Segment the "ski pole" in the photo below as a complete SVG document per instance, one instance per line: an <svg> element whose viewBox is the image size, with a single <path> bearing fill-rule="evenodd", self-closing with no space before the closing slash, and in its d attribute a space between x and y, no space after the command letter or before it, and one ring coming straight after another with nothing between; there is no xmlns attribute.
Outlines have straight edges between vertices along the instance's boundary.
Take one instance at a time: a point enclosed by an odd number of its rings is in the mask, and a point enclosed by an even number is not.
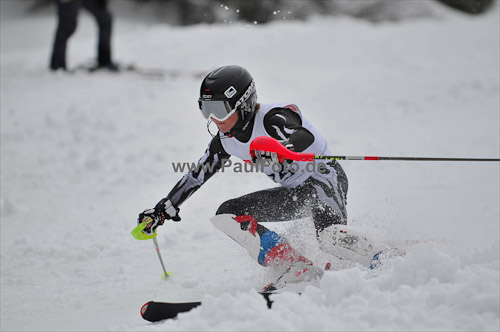
<svg viewBox="0 0 500 332"><path fill-rule="evenodd" d="M500 159L478 158L442 158L420 157L392 157L370 156L321 156L313 155L313 157L310 161L313 159L324 160L388 160L411 161L495 161L499 163Z"/></svg>
<svg viewBox="0 0 500 332"><path fill-rule="evenodd" d="M316 155L312 153L302 153L290 151L277 140L271 137L261 136L253 140L250 146L250 154L254 159L256 150L270 151L278 153L279 161L282 162L286 159L297 161L313 161L314 159L321 160L390 160L413 161L487 161L500 162L500 159L484 158L440 158L418 157L391 157L369 156L326 156Z"/></svg>
<svg viewBox="0 0 500 332"><path fill-rule="evenodd" d="M161 277L165 280L172 275L171 274L171 273L166 271L166 269L161 255L158 243L156 237L154 237L153 240L161 265L164 273Z"/></svg>
<svg viewBox="0 0 500 332"><path fill-rule="evenodd" d="M141 223L132 230L132 234L134 238L140 240L144 240L153 239L154 244L164 273L161 277L165 280L172 275L171 273L166 271L166 270L160 251L158 243L156 238L157 234L156 229L153 234L147 234L143 233L143 230L154 221L151 217L145 217Z"/></svg>

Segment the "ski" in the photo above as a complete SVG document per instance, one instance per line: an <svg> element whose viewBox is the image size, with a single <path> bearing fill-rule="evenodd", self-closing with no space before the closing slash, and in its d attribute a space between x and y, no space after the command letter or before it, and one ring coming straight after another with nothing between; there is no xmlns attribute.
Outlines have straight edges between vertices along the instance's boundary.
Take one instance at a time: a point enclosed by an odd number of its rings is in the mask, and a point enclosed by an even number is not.
<svg viewBox="0 0 500 332"><path fill-rule="evenodd" d="M161 302L151 301L141 306L141 314L142 318L150 322L157 322L163 320L176 318L178 314L188 312L193 309L203 304L200 302L180 302L176 303L170 302ZM267 306L270 310L273 302L270 298L273 292L258 292L263 296L266 301Z"/></svg>
<svg viewBox="0 0 500 332"><path fill-rule="evenodd" d="M203 78L207 72L195 70L167 69L169 68L153 68L143 67L133 64L129 64L127 65L121 65L120 68L121 71L135 73L142 76L153 79L161 79L166 77L175 78L182 77Z"/></svg>
<svg viewBox="0 0 500 332"><path fill-rule="evenodd" d="M143 67L135 64L116 64L116 70L110 70L106 68L101 68L94 64L81 64L70 70L68 72L72 73L81 72L79 71L90 73L108 72L114 74L131 73L148 79L157 80L161 80L167 77L172 78L188 77L195 78L202 78L206 75L206 71L196 70L187 70L164 68Z"/></svg>
<svg viewBox="0 0 500 332"><path fill-rule="evenodd" d="M161 302L150 301L141 307L141 314L142 318L150 322L157 322L163 320L176 318L179 313L187 312L201 305L201 302L183 302L179 303Z"/></svg>

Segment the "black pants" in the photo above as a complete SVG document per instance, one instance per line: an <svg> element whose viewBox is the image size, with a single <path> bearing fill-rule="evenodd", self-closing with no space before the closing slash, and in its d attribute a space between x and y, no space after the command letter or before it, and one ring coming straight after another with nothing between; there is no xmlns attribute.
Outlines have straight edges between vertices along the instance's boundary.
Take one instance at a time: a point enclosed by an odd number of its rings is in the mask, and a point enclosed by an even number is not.
<svg viewBox="0 0 500 332"><path fill-rule="evenodd" d="M97 22L99 31L98 52L98 62L99 66L105 66L111 62L111 45L112 17L110 13L107 9L106 0L57 0L58 21L59 21L55 37L50 66L51 69L56 70L60 68L66 69L66 48L67 42L71 35L75 32L77 25L77 18L80 8L83 7L91 13L95 18Z"/></svg>
<svg viewBox="0 0 500 332"><path fill-rule="evenodd" d="M224 202L217 210L216 214L250 215L259 222L271 222L292 220L312 216L317 234L332 224L347 224L346 200L348 185L347 177L337 162L330 164L335 171L330 173L332 178L319 180L311 177L301 186L293 188L277 187L252 193Z"/></svg>

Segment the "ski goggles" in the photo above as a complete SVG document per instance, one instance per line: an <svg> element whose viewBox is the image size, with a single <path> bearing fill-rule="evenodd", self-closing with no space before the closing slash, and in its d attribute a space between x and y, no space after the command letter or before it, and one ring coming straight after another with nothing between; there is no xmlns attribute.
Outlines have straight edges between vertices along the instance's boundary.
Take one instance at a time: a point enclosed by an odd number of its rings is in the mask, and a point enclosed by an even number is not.
<svg viewBox="0 0 500 332"><path fill-rule="evenodd" d="M199 106L202 112L203 116L207 119L214 118L220 121L224 121L236 112L237 106L233 109L231 107L228 101L224 100L204 100L200 98L199 101Z"/></svg>
<svg viewBox="0 0 500 332"><path fill-rule="evenodd" d="M255 82L252 80L249 86L243 95L235 104L234 108L232 108L227 100L215 100L205 99L199 98L199 107L203 115L207 119L214 118L219 121L224 121L234 114L240 105L244 102L249 98L251 94L255 92Z"/></svg>

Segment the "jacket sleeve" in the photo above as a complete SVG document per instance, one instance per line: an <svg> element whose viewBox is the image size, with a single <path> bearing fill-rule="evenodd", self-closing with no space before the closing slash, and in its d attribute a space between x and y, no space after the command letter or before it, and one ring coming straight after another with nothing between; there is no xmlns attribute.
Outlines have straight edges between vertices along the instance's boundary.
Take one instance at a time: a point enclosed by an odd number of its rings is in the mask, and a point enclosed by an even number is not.
<svg viewBox="0 0 500 332"><path fill-rule="evenodd" d="M272 137L280 141L284 145L292 151L301 152L308 148L314 141L314 135L307 129L302 126L302 119L298 113L288 108L274 108L268 112L264 118L264 126L267 133Z"/></svg>
<svg viewBox="0 0 500 332"><path fill-rule="evenodd" d="M175 207L179 206L197 190L222 167L225 160L229 159L230 155L223 149L219 136L218 135L213 138L205 152L198 162L195 169L184 175L179 182L175 185L166 198L170 200Z"/></svg>

